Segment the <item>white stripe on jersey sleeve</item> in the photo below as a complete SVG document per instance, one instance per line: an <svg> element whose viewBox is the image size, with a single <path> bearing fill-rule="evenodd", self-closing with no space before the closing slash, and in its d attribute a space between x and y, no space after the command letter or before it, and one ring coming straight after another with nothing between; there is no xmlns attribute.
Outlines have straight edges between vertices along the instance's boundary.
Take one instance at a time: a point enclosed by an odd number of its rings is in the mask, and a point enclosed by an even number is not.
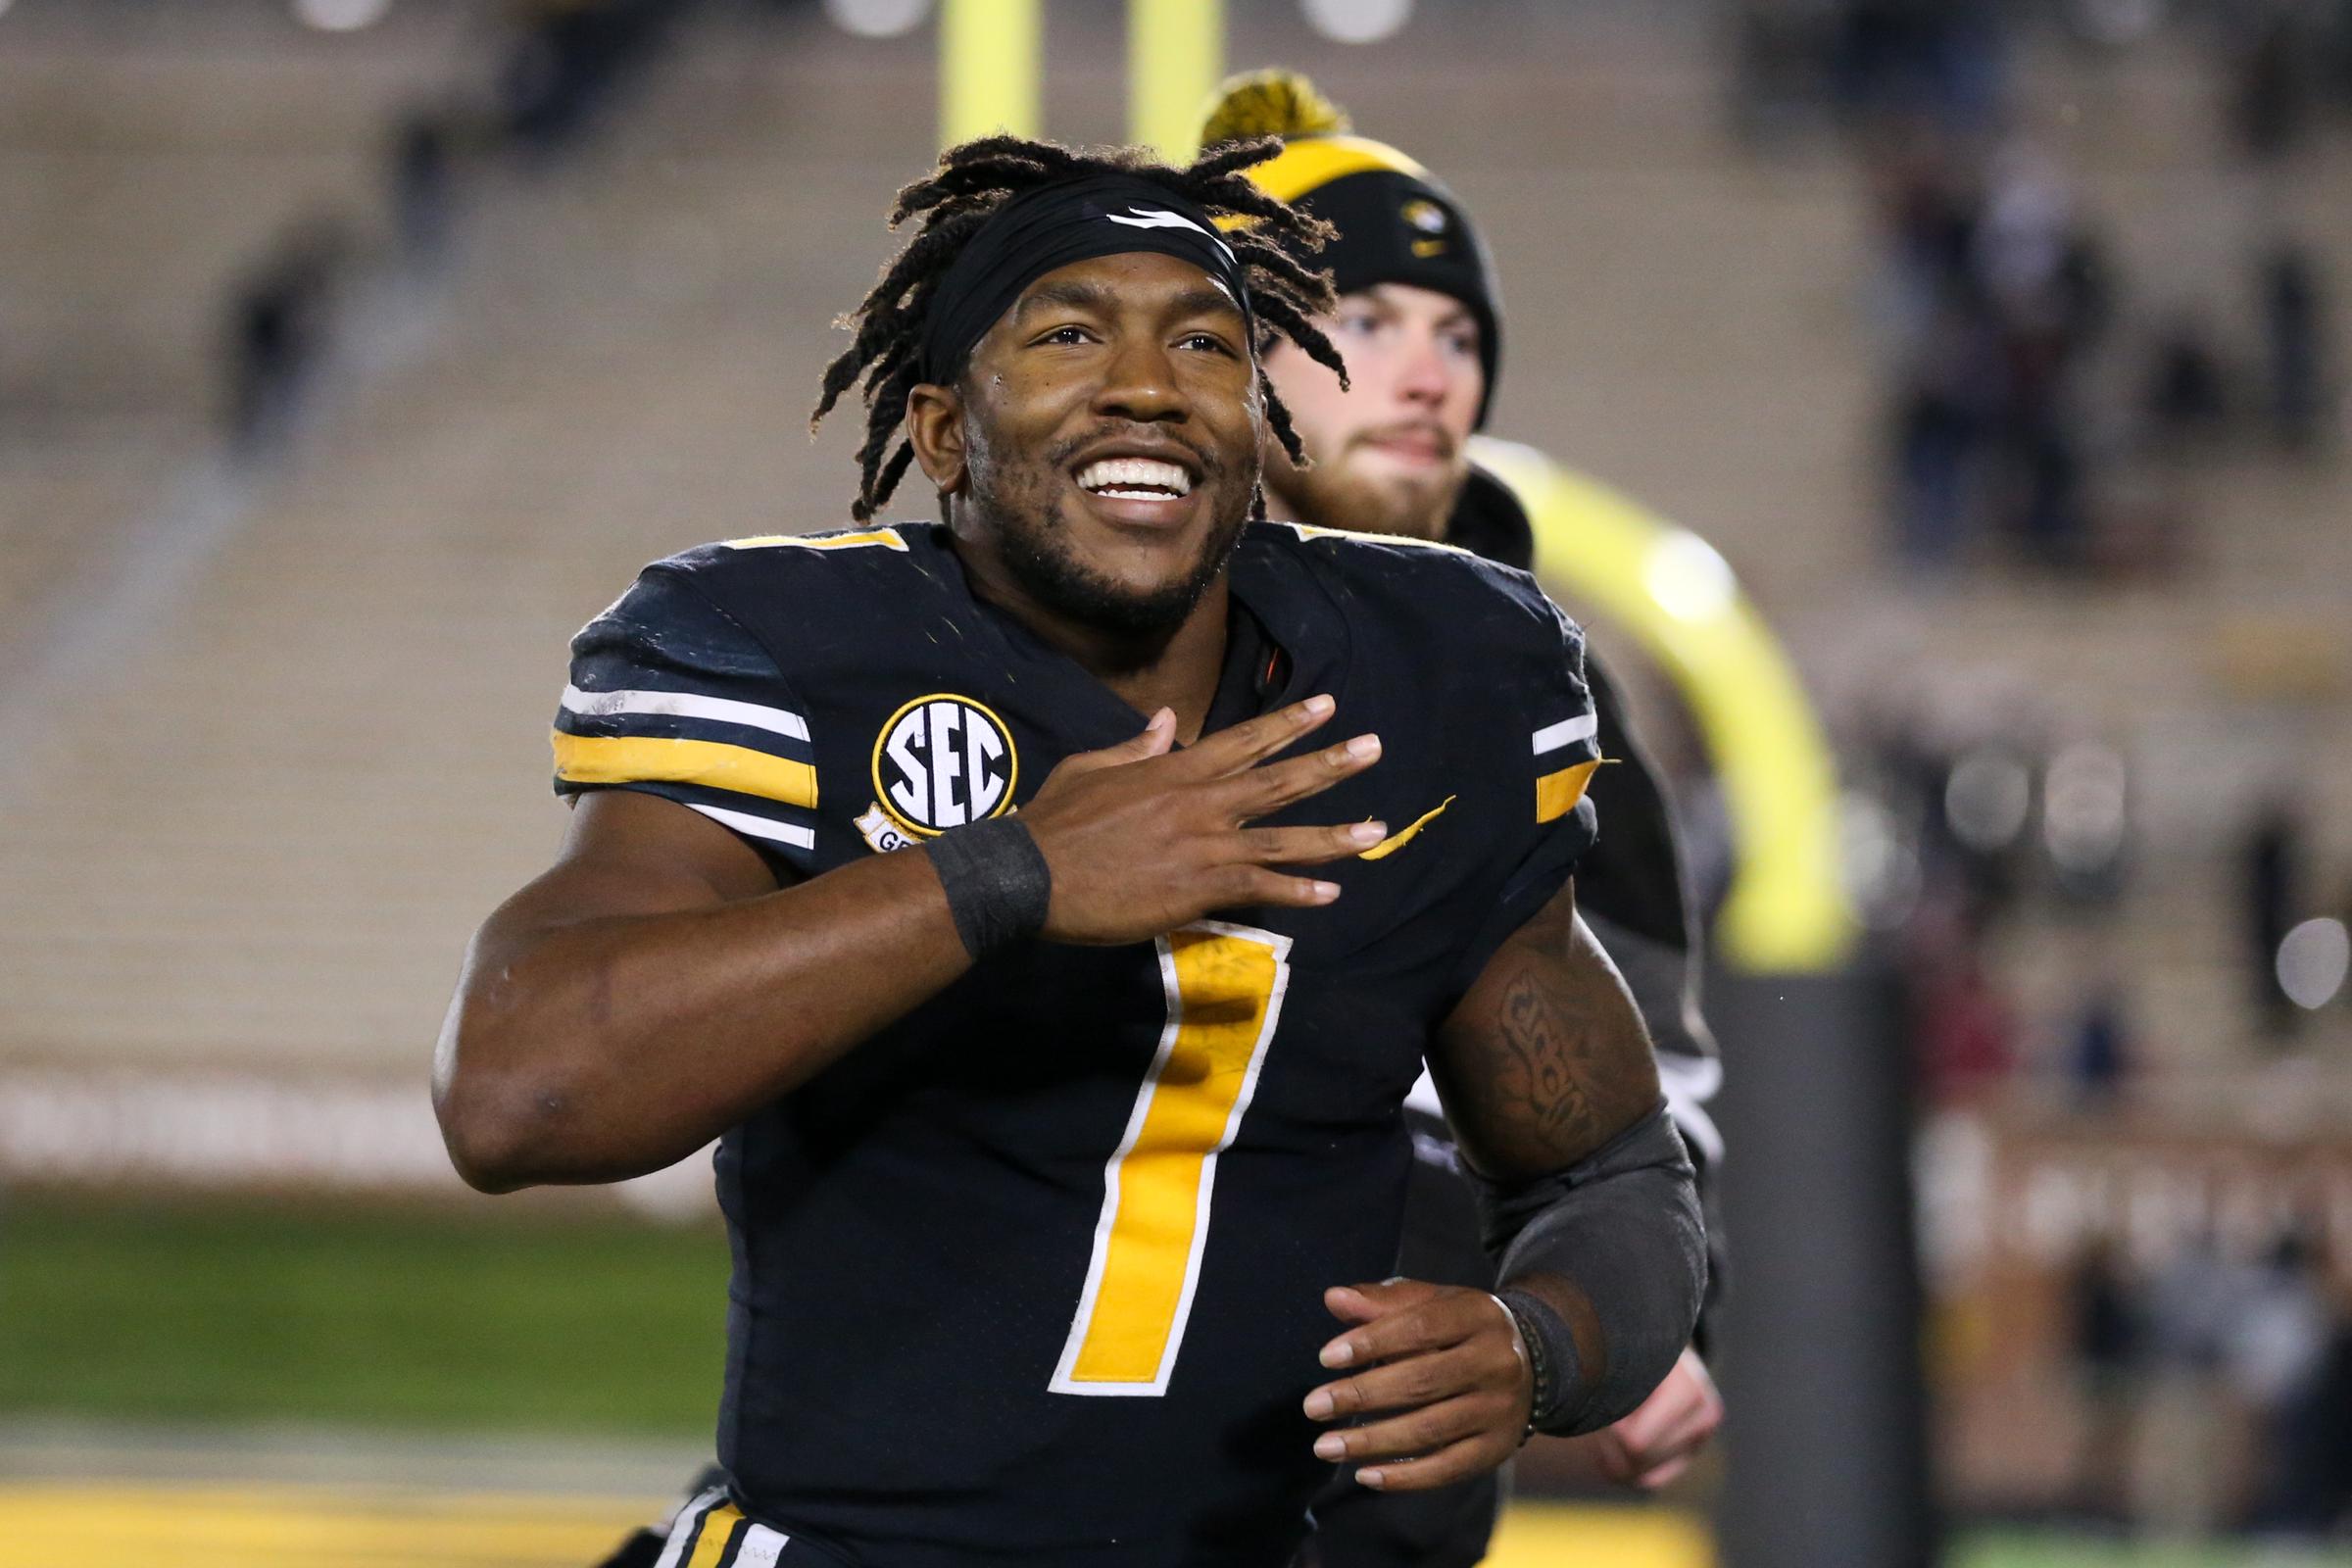
<svg viewBox="0 0 2352 1568"><path fill-rule="evenodd" d="M681 1510L671 1524L664 1547L655 1568L679 1568L700 1522L726 1498L723 1490L712 1489L697 1496L685 1509Z"/></svg>
<svg viewBox="0 0 2352 1568"><path fill-rule="evenodd" d="M1668 1102L1670 1113L1685 1137L1711 1163L1720 1168L1725 1156L1723 1138L1706 1106L1722 1084L1722 1063L1713 1057L1687 1057L1672 1054L1659 1054L1656 1058L1661 1087Z"/></svg>
<svg viewBox="0 0 2352 1568"><path fill-rule="evenodd" d="M745 812L694 802L686 802L691 808L743 834L806 851L814 849L814 833L808 828Z"/></svg>
<svg viewBox="0 0 2352 1568"><path fill-rule="evenodd" d="M782 1550L790 1539L787 1535L755 1523L750 1525L734 1559L733 1568L775 1568Z"/></svg>
<svg viewBox="0 0 2352 1568"><path fill-rule="evenodd" d="M700 718L759 728L804 742L810 738L803 716L780 709L681 691L636 690L586 692L567 684L561 702L565 710L584 717L610 717L622 714L664 715Z"/></svg>
<svg viewBox="0 0 2352 1568"><path fill-rule="evenodd" d="M1433 1116L1444 1117L1445 1110L1432 1075L1426 1065L1408 1093L1404 1102L1405 1107Z"/></svg>
<svg viewBox="0 0 2352 1568"><path fill-rule="evenodd" d="M1533 754L1540 756L1595 734L1597 725L1596 714L1589 713L1555 723L1535 731L1533 735Z"/></svg>

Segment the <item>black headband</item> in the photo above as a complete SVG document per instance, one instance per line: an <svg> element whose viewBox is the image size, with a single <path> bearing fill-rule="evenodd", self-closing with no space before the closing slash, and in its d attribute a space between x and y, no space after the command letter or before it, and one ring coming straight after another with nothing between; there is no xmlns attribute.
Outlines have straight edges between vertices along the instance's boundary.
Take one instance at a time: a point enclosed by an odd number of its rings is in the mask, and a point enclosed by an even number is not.
<svg viewBox="0 0 2352 1568"><path fill-rule="evenodd" d="M1139 252L1165 254L1195 264L1224 287L1245 317L1246 335L1254 344L1254 321L1242 265L1203 208L1148 180L1124 174L1089 175L1025 192L1000 207L962 248L929 299L922 332L920 373L926 383L948 385L960 370L969 352L1036 278L1060 267L1103 256Z"/></svg>

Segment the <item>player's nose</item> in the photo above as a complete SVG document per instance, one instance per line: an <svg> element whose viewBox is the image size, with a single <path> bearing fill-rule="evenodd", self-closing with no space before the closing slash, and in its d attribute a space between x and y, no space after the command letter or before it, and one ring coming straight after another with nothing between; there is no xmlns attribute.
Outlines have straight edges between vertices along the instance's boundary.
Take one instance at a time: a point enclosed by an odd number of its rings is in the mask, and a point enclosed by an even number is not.
<svg viewBox="0 0 2352 1568"><path fill-rule="evenodd" d="M1396 386L1399 397L1414 404L1433 406L1443 403L1451 389L1451 375L1441 344L1433 334L1412 334L1403 349L1398 368Z"/></svg>
<svg viewBox="0 0 2352 1568"><path fill-rule="evenodd" d="M1184 421L1190 415L1190 402L1179 386L1173 364L1165 347L1141 334L1129 334L1114 342L1104 365L1104 374L1093 400L1095 413L1102 417L1123 417L1143 422Z"/></svg>

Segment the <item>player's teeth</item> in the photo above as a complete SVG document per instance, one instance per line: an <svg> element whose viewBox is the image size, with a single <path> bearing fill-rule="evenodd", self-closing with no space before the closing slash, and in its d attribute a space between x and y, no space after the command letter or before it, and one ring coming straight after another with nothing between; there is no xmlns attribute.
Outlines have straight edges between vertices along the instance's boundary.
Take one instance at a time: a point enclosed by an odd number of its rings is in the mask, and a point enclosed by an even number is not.
<svg viewBox="0 0 2352 1568"><path fill-rule="evenodd" d="M1097 493L1118 493L1122 498L1143 499L1161 499L1167 494L1182 496L1189 493L1191 479L1179 466L1151 460L1129 458L1102 460L1090 465L1079 473L1078 480L1082 487Z"/></svg>

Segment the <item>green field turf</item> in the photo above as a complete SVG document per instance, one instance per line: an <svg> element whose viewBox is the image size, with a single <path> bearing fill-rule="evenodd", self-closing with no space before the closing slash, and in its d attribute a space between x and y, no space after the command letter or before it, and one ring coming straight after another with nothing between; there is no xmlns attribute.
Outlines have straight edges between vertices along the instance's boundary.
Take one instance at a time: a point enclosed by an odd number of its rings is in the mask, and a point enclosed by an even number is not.
<svg viewBox="0 0 2352 1568"><path fill-rule="evenodd" d="M262 1203L130 1206L14 1199L0 1204L0 1412L154 1420L296 1420L412 1427L534 1429L694 1437L711 1430L722 1352L726 1249L719 1232L531 1213L471 1215Z"/></svg>
<svg viewBox="0 0 2352 1568"><path fill-rule="evenodd" d="M722 1351L725 1248L718 1232L516 1210L474 1213L258 1203L140 1206L16 1198L0 1202L0 1415L228 1424L275 1421L427 1431L503 1430L701 1440L710 1432ZM2352 1554L2137 1544L2021 1530L1973 1530L1957 1538L1946 1568L2352 1568Z"/></svg>
<svg viewBox="0 0 2352 1568"><path fill-rule="evenodd" d="M2345 1568L2352 1563L2352 1553L2336 1550L2186 1543L2175 1544L2106 1541L2045 1532L1980 1530L1959 1535L1945 1568Z"/></svg>

